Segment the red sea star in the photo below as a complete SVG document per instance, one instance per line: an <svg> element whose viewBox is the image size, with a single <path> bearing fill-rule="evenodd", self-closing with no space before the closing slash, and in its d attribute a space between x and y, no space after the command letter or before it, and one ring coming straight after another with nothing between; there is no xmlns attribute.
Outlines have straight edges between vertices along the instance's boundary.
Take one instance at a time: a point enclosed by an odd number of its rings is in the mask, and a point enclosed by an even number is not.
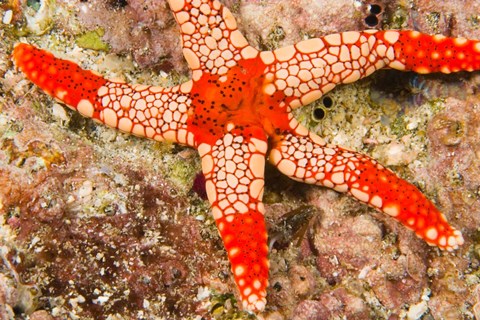
<svg viewBox="0 0 480 320"><path fill-rule="evenodd" d="M13 55L16 65L36 84L46 92L84 115L125 132L161 141L167 140L197 148L202 160L202 169L206 179L206 189L216 223L229 257L233 273L245 308L256 312L265 308L269 269L267 240L262 199L264 183L264 165L267 157L281 172L295 180L328 187L351 195L357 199L395 218L430 244L450 251L464 243L461 233L448 224L444 215L415 187L365 155L326 143L295 120L291 111L319 98L338 84L353 82L383 67L414 71L419 73L469 71L480 69L480 45L478 41L424 35L413 31L381 31L347 32L308 40L269 52L261 52L250 46L238 30L232 14L216 0L168 0L180 28L184 56L193 72L192 80L173 88L133 85L107 80L68 61L55 58L49 53L27 44L16 45Z"/></svg>

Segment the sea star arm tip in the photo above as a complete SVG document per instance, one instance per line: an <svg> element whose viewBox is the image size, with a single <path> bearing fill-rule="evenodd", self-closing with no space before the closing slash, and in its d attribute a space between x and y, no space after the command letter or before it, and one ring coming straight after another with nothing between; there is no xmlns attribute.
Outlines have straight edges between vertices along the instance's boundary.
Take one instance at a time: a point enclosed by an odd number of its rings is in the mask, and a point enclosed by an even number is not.
<svg viewBox="0 0 480 320"><path fill-rule="evenodd" d="M262 60L268 67L267 72L272 92L282 91L290 102L290 107L295 108L306 105L316 100L339 84L347 84L368 76L380 68L388 67L404 71L412 70L418 73L471 71L480 69L480 42L475 40L469 40L462 38L450 38L438 35L432 36L413 31L401 31L391 30L387 31L368 30L364 31L352 31L328 35L320 38L314 38L302 41L296 44L277 49L271 52L267 51L259 54Z"/></svg>
<svg viewBox="0 0 480 320"><path fill-rule="evenodd" d="M91 104L94 104L94 98L98 89L106 84L107 80L91 71L83 70L73 62L56 58L49 52L39 49L32 45L25 43L18 43L15 47L13 53L13 59L17 67L34 83L44 91L53 97L64 102L76 110L81 100L88 100ZM91 118L93 115L93 105L90 110L84 110ZM78 108L81 113L83 108ZM85 106L83 102L80 107Z"/></svg>
<svg viewBox="0 0 480 320"><path fill-rule="evenodd" d="M414 31L385 31L378 34L379 38L393 46L395 54L395 59L389 58L388 66L400 70L411 70L423 74L436 72L449 73L463 71L472 71L480 69L480 42L477 40L471 40L463 38L458 38L446 37L442 35L429 35Z"/></svg>
<svg viewBox="0 0 480 320"><path fill-rule="evenodd" d="M244 36L238 29L236 21L229 9L222 5L219 1L215 0L209 4L199 1L169 0L170 6L180 29L183 52L184 56L193 72L192 79L197 80L201 77L202 73L206 71L213 75L225 75L229 69L236 65L239 60L253 58L258 54L258 50L250 46ZM199 34L204 35L201 37L194 37Z"/></svg>
<svg viewBox="0 0 480 320"><path fill-rule="evenodd" d="M202 159L202 169L205 176L207 195L212 207L212 212L229 258L233 275L241 296L243 307L248 310L258 312L264 309L266 301L266 289L268 285L268 272L269 266L268 257L267 235L264 218L264 207L261 201L263 195L265 155L267 150L265 137L249 137L245 134L227 133L224 137L219 139L212 145L203 142L198 149Z"/></svg>
<svg viewBox="0 0 480 320"><path fill-rule="evenodd" d="M269 154L269 159L281 172L295 180L307 183L320 185L349 194L358 200L394 218L412 230L429 244L448 250L457 249L459 245L463 244L463 238L460 232L449 225L445 217L415 186L400 178L390 170L384 167L374 160L365 155L336 146L326 144L318 137L312 133L305 135L299 135L295 133L285 133L282 139L275 144Z"/></svg>
<svg viewBox="0 0 480 320"><path fill-rule="evenodd" d="M85 116L124 132L161 141L170 141L192 146L195 142L194 134L187 130L188 111L191 101L189 94L192 87L192 81L170 88L140 85L133 85L115 81L110 81L95 73L81 68L73 62L57 58L48 52L25 43L20 43L15 46L13 53L13 59L18 68L22 70L29 79L47 93Z"/></svg>

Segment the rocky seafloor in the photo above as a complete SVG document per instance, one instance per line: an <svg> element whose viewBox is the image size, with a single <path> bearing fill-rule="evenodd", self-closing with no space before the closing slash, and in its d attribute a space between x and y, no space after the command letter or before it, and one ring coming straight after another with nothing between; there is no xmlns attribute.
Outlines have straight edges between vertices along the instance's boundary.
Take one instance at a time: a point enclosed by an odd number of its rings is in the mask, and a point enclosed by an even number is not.
<svg viewBox="0 0 480 320"><path fill-rule="evenodd" d="M188 69L180 51L177 27L165 0L8 0L0 3L0 204L0 319L240 319L256 317L238 309L236 290L225 253L207 204L194 182L201 165L195 151L183 147L153 142L122 134L85 119L45 95L14 68L9 56L16 41L28 41L112 78L120 78L132 82L169 86L188 79ZM466 244L451 254L429 246L395 221L345 196L324 188L300 184L284 177L272 167L267 167L265 197L271 266L267 309L258 318L283 319L480 319L480 72L426 76L382 70L366 80L338 88L316 103L298 110L297 117L313 131L330 141L371 155L420 188L464 235ZM424 32L480 39L480 3L476 1L304 1L249 1L228 0L222 2L232 10L249 42L262 50L270 50L305 39L342 31L365 29L369 27L412 29Z"/></svg>

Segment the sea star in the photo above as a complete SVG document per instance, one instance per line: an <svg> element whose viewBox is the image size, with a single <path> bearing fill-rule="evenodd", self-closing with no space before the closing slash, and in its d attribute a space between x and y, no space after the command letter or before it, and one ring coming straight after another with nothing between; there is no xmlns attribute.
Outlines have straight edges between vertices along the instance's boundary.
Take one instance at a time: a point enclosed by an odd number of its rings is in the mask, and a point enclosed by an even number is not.
<svg viewBox="0 0 480 320"><path fill-rule="evenodd" d="M192 80L171 88L129 84L105 79L68 61L55 58L52 54L25 43L18 44L13 51L14 61L29 79L49 94L86 116L128 133L160 141L171 141L196 148L200 154L212 213L225 246L244 308L258 313L265 308L269 269L267 239L262 198L264 187L264 168L266 158L284 174L296 180L328 187L346 193L396 219L430 244L450 251L464 243L461 233L448 224L444 215L415 187L367 156L338 146L331 145L298 123L291 110L311 103L339 84L353 82L385 67L401 70L412 70L419 73L469 71L480 69L480 42L461 38L448 38L439 35L431 36L412 31L380 31L346 32L308 40L272 51L261 52L251 46L237 28L236 22L229 10L216 0L168 0L180 28L183 53L193 73Z"/></svg>

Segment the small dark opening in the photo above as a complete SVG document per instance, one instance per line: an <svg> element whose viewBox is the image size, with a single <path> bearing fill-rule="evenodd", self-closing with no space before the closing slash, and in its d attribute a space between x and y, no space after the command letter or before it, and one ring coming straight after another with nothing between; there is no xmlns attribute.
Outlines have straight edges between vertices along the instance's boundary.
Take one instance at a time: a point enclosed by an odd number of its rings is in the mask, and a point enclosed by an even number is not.
<svg viewBox="0 0 480 320"><path fill-rule="evenodd" d="M126 0L110 0L109 2L110 6L114 8L115 9L121 9L127 6L128 5L128 1Z"/></svg>
<svg viewBox="0 0 480 320"><path fill-rule="evenodd" d="M380 5L376 4L372 4L371 6L370 4L369 10L371 14L377 15L381 13L382 11L382 7Z"/></svg>
<svg viewBox="0 0 480 320"><path fill-rule="evenodd" d="M331 108L333 105L333 99L331 97L327 96L322 99L322 102L325 108Z"/></svg>
<svg viewBox="0 0 480 320"><path fill-rule="evenodd" d="M365 21L366 25L370 27L374 27L378 25L379 21L376 15L372 14L368 16L367 16L364 21Z"/></svg>
<svg viewBox="0 0 480 320"><path fill-rule="evenodd" d="M318 120L317 121L324 119L326 114L324 110L321 108L316 108L313 110L313 114L314 120Z"/></svg>
<svg viewBox="0 0 480 320"><path fill-rule="evenodd" d="M282 285L278 282L277 282L273 285L273 289L274 289L278 292L282 290Z"/></svg>

